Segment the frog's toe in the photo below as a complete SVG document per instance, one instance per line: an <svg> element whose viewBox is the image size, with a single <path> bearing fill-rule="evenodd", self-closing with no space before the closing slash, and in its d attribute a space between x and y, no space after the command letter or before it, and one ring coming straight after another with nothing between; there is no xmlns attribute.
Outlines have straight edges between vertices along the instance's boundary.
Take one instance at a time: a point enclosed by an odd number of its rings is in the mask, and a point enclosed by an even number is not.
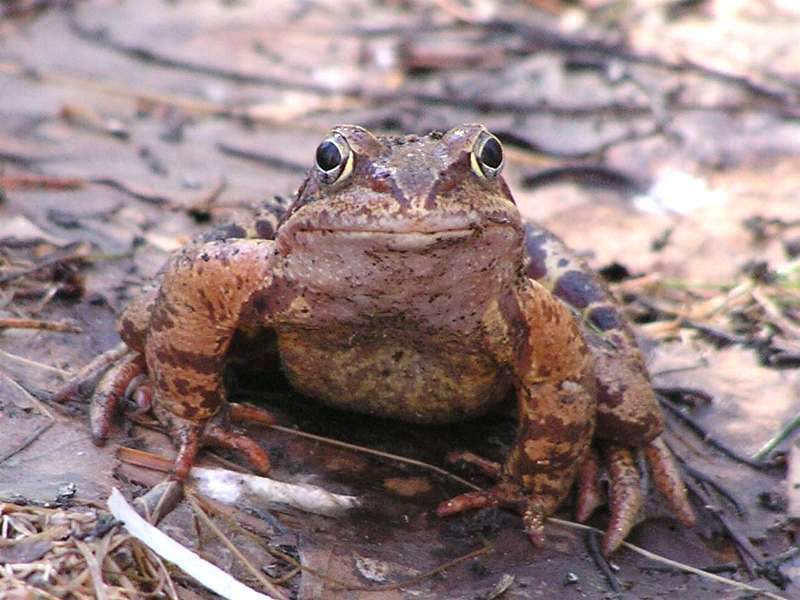
<svg viewBox="0 0 800 600"><path fill-rule="evenodd" d="M186 480L194 463L201 446L201 429L199 425L194 424L181 420L175 420L170 428L177 447L177 454L170 479L181 482Z"/></svg>
<svg viewBox="0 0 800 600"><path fill-rule="evenodd" d="M534 546L541 548L545 546L545 541L544 525L546 518L546 512L540 503L532 498L528 499L526 508L522 516L525 530Z"/></svg>
<svg viewBox="0 0 800 600"><path fill-rule="evenodd" d="M235 403L229 403L229 414L232 421L243 423L249 422L264 425L271 425L276 423L277 419L273 414L266 410L249 404Z"/></svg>
<svg viewBox="0 0 800 600"><path fill-rule="evenodd" d="M593 448L589 448L579 467L577 477L577 496L576 519L580 522L585 522L593 513L598 507L605 503L605 495L601 487L600 476L600 463L597 451Z"/></svg>
<svg viewBox="0 0 800 600"><path fill-rule="evenodd" d="M442 517L451 516L464 511L496 506L509 507L519 510L526 502L525 496L520 486L511 482L502 481L490 489L466 493L455 497L441 503L437 508L437 516Z"/></svg>
<svg viewBox="0 0 800 600"><path fill-rule="evenodd" d="M203 434L203 443L210 445L231 449L242 453L247 459L256 472L263 475L269 472L271 468L270 461L266 452L253 440L245 435L234 432L224 426L211 422L205 428Z"/></svg>
<svg viewBox="0 0 800 600"><path fill-rule="evenodd" d="M100 380L95 390L90 406L90 422L93 442L97 445L103 445L107 438L111 423L121 400L135 387L131 385L146 369L143 356L137 353L130 353L107 371Z"/></svg>
<svg viewBox="0 0 800 600"><path fill-rule="evenodd" d="M620 446L610 445L605 452L610 480L609 506L610 510L610 521L602 543L602 551L605 556L612 554L624 540L639 519L642 505L642 496L639 473L633 453L630 449Z"/></svg>
<svg viewBox="0 0 800 600"><path fill-rule="evenodd" d="M694 526L696 522L696 516L688 498L686 487L681 477L673 455L660 436L651 441L645 449L645 455L651 471L656 488L661 492L674 514L682 524L688 527Z"/></svg>

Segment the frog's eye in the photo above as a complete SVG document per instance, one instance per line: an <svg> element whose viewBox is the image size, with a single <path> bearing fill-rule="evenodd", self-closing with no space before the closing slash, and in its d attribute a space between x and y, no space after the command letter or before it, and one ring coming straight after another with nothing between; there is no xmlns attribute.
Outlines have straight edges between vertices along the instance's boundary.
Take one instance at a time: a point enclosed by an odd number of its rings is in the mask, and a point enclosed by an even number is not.
<svg viewBox="0 0 800 600"><path fill-rule="evenodd" d="M353 164L353 155L347 142L341 134L335 133L328 138L322 141L316 150L316 166L320 173L323 181L328 184L343 180L352 172Z"/></svg>
<svg viewBox="0 0 800 600"><path fill-rule="evenodd" d="M504 163L504 159L502 146L497 138L488 132L484 132L479 137L475 144L474 148L471 155L471 166L473 171L480 177L496 177L502 169Z"/></svg>

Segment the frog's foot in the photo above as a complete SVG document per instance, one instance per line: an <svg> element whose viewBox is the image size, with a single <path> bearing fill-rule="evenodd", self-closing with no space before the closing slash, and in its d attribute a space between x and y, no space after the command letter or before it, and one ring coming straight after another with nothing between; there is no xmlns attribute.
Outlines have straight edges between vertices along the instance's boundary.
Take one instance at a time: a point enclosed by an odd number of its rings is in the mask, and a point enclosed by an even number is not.
<svg viewBox="0 0 800 600"><path fill-rule="evenodd" d="M509 508L521 515L525 530L535 547L543 547L545 543L544 524L548 512L540 501L526 492L522 486L512 481L503 479L498 484L486 490L471 492L454 497L440 504L437 508L437 517L447 517L465 511L491 507Z"/></svg>
<svg viewBox="0 0 800 600"><path fill-rule="evenodd" d="M639 474L633 450L619 445L609 444L604 451L609 477L609 497L610 521L602 543L603 555L608 556L616 550L639 520L643 501ZM672 454L659 436L643 449L656 487L665 497L668 504L680 522L689 528L695 524L695 516ZM602 502L603 493L600 489L599 462L596 451L592 450L584 459L578 472L578 499L576 515L578 521L584 522Z"/></svg>
<svg viewBox="0 0 800 600"><path fill-rule="evenodd" d="M240 410L243 405L233 405L234 409L226 415L222 410L210 420L200 423L183 418L161 408L157 404L152 407L157 420L166 427L177 448L177 454L171 479L182 482L187 478L200 449L205 446L210 446L234 450L242 454L257 473L263 475L269 472L271 468L269 457L264 449L250 437L232 430L228 421L229 418L236 421L246 420L266 424L274 423L275 419L267 412L255 407L246 407L246 411Z"/></svg>

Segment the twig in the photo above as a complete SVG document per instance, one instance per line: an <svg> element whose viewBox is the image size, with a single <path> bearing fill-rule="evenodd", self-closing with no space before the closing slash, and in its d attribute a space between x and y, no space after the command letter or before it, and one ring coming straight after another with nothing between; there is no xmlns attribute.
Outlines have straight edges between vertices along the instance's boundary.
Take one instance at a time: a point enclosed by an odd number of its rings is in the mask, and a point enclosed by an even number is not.
<svg viewBox="0 0 800 600"><path fill-rule="evenodd" d="M719 522L728 535L733 541L736 548L748 573L752 578L756 578L756 570L750 564L751 560L757 567L761 566L758 553L746 537L741 534L733 526L728 519L703 490L694 482L686 479L685 484L690 491L704 504L706 508Z"/></svg>
<svg viewBox="0 0 800 600"><path fill-rule="evenodd" d="M761 462L783 442L791 436L800 426L800 414L798 414L784 426L755 453L753 454L752 459L755 461Z"/></svg>
<svg viewBox="0 0 800 600"><path fill-rule="evenodd" d="M31 275L43 269L59 263L79 261L86 260L89 256L90 249L88 245L79 245L78 249L74 251L60 252L55 252L51 255L37 263L33 266L22 270L10 273L0 277L0 285L4 284L19 278ZM75 247L71 243L69 247Z"/></svg>
<svg viewBox="0 0 800 600"><path fill-rule="evenodd" d="M27 389L22 385L10 376L1 371L0 372L0 377L3 377L8 383L10 385L22 393L30 403L34 405L41 415L51 420L55 420L55 416L46 405Z"/></svg>
<svg viewBox="0 0 800 600"><path fill-rule="evenodd" d="M673 451L673 456L676 456L681 463L684 471L694 478L711 487L731 504L740 516L746 515L748 510L741 504L734 494L723 485L698 469L690 465L681 459L680 456Z"/></svg>
<svg viewBox="0 0 800 600"><path fill-rule="evenodd" d="M614 593L621 593L622 589L619 579L615 574L611 568L608 560L603 555L601 551L599 542L600 534L593 531L586 531L586 541L589 553L595 564L605 577Z"/></svg>
<svg viewBox="0 0 800 600"><path fill-rule="evenodd" d="M686 405L695 408L699 405L697 402L691 402L687 400L691 398L699 400L702 404L707 406L713 403L714 399L712 395L700 389L691 387L679 386L672 386L666 387L662 386L658 386L653 389L658 393L668 398L674 402ZM659 375L665 374L660 372Z"/></svg>
<svg viewBox="0 0 800 600"><path fill-rule="evenodd" d="M68 375L68 373L62 369L61 369L29 359L0 350L0 355L10 360L18 362L35 368L44 370L64 376Z"/></svg>
<svg viewBox="0 0 800 600"><path fill-rule="evenodd" d="M345 448L399 462L432 471L473 490L480 491L482 488L443 469L434 465L413 459L385 452L362 446L351 444L286 427L278 425L265 425L270 428L294 435L310 439L332 445Z"/></svg>
<svg viewBox="0 0 800 600"><path fill-rule="evenodd" d="M78 178L27 174L21 174L19 175L0 175L0 189L7 190L21 191L38 190L50 190L65 191L79 189L84 186L84 181Z"/></svg>
<svg viewBox="0 0 800 600"><path fill-rule="evenodd" d="M776 326L782 330L785 335L790 335L796 338L800 339L800 328L789 321L782 313L772 300L765 295L760 287L755 287L751 293L752 297Z"/></svg>
<svg viewBox="0 0 800 600"><path fill-rule="evenodd" d="M138 190L134 188L129 184L110 177L99 177L86 180L90 183L111 188L124 193L144 202L157 206L169 205L174 206L176 203L167 196L151 190Z"/></svg>
<svg viewBox="0 0 800 600"><path fill-rule="evenodd" d="M306 165L293 162L276 156L272 156L257 152L233 146L224 142L219 142L215 145L221 153L238 158L257 162L275 169L304 174L308 169Z"/></svg>
<svg viewBox="0 0 800 600"><path fill-rule="evenodd" d="M731 587L750 592L761 594L766 597L775 600L788 600L787 598L778 595L747 584L707 572L692 566L669 559L644 549L629 542L623 541L621 546L629 549L649 559L661 564L670 566L677 570L695 574L705 579L724 584ZM552 523L575 529L594 532L601 535L605 532L590 526L553 517L547 519Z"/></svg>
<svg viewBox="0 0 800 600"><path fill-rule="evenodd" d="M284 78L246 73L231 69L198 63L166 56L153 49L126 43L110 36L106 28L101 27L93 29L80 22L73 14L68 19L71 31L83 40L101 47L124 55L132 59L145 63L176 70L218 78L241 84L252 84L319 94L329 94L337 91L329 86L308 82L288 80Z"/></svg>
<svg viewBox="0 0 800 600"><path fill-rule="evenodd" d="M647 186L646 182L638 181L634 177L616 169L601 165L590 165L565 165L545 168L523 177L522 182L522 187L531 188L546 185L563 180L567 180L594 186L615 188L627 194L636 194L643 193Z"/></svg>
<svg viewBox="0 0 800 600"><path fill-rule="evenodd" d="M630 62L664 69L671 72L683 73L692 71L707 78L736 86L763 100L779 106L785 105L791 98L788 94L775 91L744 77L723 72L685 59L680 62L670 62L659 57L638 54L621 44L609 44L598 40L581 39L576 36L568 36L559 32L528 22L495 19L482 25L487 29L501 33L515 33L529 43L518 51L526 53L544 48L556 51L593 53L603 57L614 58Z"/></svg>
<svg viewBox="0 0 800 600"><path fill-rule="evenodd" d="M97 558L86 543L80 540L75 540L76 546L83 556L90 572L94 588L95 597L99 600L107 600L108 596L106 592L106 586L103 581L101 567Z"/></svg>
<svg viewBox="0 0 800 600"><path fill-rule="evenodd" d="M702 438L703 442L715 448L730 458L736 461L758 470L765 470L781 466L773 462L757 462L731 448L724 443L714 438L704 427L665 397L660 396L661 406L667 409L669 413L685 424L694 432Z"/></svg>
<svg viewBox="0 0 800 600"><path fill-rule="evenodd" d="M1 464L20 452L24 450L34 443L36 440L53 426L55 420L49 420L30 434L21 442L15 447L0 455L0 464Z"/></svg>
<svg viewBox="0 0 800 600"><path fill-rule="evenodd" d="M64 321L55 322L35 319L7 318L0 318L0 330L5 329L28 329L45 330L70 333L81 333L82 331L80 327L73 323Z"/></svg>

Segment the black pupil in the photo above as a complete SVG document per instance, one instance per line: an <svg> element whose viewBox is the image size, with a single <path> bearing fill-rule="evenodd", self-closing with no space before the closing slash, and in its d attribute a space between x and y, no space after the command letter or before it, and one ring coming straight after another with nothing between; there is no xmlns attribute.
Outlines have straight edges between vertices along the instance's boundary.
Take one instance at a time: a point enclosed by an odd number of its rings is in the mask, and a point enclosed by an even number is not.
<svg viewBox="0 0 800 600"><path fill-rule="evenodd" d="M502 163L503 157L502 149L498 141L494 138L489 138L484 144L481 150L480 158L483 164L493 169L499 168Z"/></svg>
<svg viewBox="0 0 800 600"><path fill-rule="evenodd" d="M330 171L338 167L342 159L341 153L336 144L331 141L323 141L318 147L316 151L316 162L320 169L324 171Z"/></svg>

